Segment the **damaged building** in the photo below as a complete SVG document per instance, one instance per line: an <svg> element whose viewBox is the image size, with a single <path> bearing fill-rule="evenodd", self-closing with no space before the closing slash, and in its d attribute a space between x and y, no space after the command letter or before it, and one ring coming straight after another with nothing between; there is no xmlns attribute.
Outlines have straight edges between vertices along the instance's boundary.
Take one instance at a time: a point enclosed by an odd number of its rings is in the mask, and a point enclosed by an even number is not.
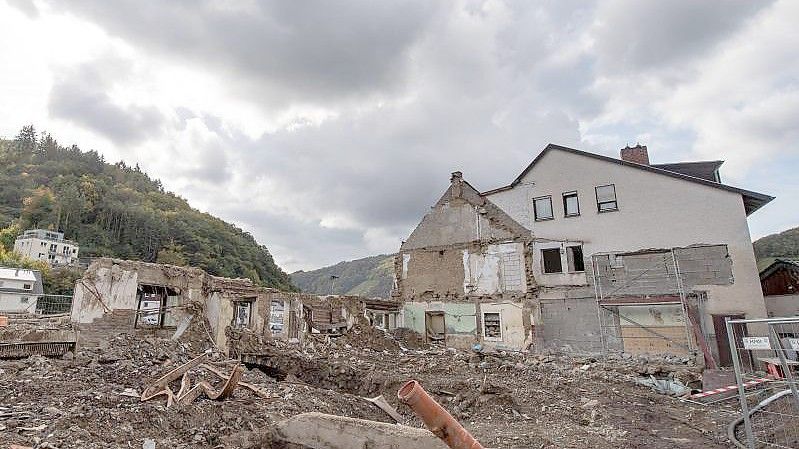
<svg viewBox="0 0 799 449"><path fill-rule="evenodd" d="M339 335L361 321L374 320L387 329L395 327L399 304L391 301L371 300L358 297L327 297L275 290L258 286L248 279L235 279L213 276L198 268L184 267L106 258L94 260L75 288L71 319L77 333L78 346L98 346L116 334L127 333L165 337L177 336L190 327L202 329L218 348L229 353L242 352L271 339L301 342L307 334L317 333Z"/></svg>
<svg viewBox="0 0 799 449"><path fill-rule="evenodd" d="M530 268L532 256L529 246L532 241L532 234L465 181L459 171L452 174L450 187L404 243L395 262L397 275L395 295L403 300L403 325L424 335L431 341L444 340L454 346L469 346L478 340L496 346L522 347L529 343L531 335L531 300L537 287Z"/></svg>
<svg viewBox="0 0 799 449"><path fill-rule="evenodd" d="M402 325L426 334L427 338L460 345L478 343L513 349L553 347L588 352L613 350L637 353L704 353L705 363L729 363L724 318L762 317L766 315L746 217L774 198L723 184L718 172L721 161L651 164L646 146L623 148L619 159L550 144L509 185L480 193L457 172L452 174L450 187L402 245L395 263L395 296L403 301Z"/></svg>

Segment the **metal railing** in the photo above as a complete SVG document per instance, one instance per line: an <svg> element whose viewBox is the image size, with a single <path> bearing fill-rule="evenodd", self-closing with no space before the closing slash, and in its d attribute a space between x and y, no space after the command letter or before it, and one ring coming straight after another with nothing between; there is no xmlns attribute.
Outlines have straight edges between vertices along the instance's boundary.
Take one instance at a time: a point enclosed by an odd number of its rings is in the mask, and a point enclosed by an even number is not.
<svg viewBox="0 0 799 449"><path fill-rule="evenodd" d="M62 295L40 295L36 302L36 313L42 315L52 315L56 314L69 313L71 312L73 299L72 296Z"/></svg>
<svg viewBox="0 0 799 449"><path fill-rule="evenodd" d="M799 448L799 390L796 379L799 368L799 317L759 319L726 319L727 334L737 384L742 416L730 425L730 437L737 446L751 449L758 448ZM754 387L746 388L753 381L762 381Z"/></svg>

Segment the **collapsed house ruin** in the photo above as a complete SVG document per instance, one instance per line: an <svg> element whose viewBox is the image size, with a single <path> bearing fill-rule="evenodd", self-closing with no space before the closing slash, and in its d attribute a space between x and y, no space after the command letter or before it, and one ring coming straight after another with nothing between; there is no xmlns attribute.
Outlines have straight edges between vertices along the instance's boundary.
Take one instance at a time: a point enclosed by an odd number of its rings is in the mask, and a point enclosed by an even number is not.
<svg viewBox="0 0 799 449"><path fill-rule="evenodd" d="M129 333L167 337L178 336L190 326L200 327L220 350L231 353L245 352L260 342L277 339L301 343L307 334L317 333L339 335L363 320L371 320L376 326L388 329L395 326L399 308L398 302L354 297L325 297L260 287L248 279L235 279L213 276L198 268L182 267L133 261L102 258L94 261L76 285L71 316L79 345L98 346L116 334Z"/></svg>

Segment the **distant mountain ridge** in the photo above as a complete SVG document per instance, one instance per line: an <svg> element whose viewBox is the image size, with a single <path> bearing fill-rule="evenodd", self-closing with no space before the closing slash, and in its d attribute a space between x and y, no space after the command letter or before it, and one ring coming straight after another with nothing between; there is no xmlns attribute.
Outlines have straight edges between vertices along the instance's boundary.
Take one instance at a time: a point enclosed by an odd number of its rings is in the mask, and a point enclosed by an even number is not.
<svg viewBox="0 0 799 449"><path fill-rule="evenodd" d="M389 298L393 282L393 268L394 255L378 255L355 260L340 262L334 265L310 271L298 271L290 275L293 282L302 292L316 294L348 294L369 297Z"/></svg>

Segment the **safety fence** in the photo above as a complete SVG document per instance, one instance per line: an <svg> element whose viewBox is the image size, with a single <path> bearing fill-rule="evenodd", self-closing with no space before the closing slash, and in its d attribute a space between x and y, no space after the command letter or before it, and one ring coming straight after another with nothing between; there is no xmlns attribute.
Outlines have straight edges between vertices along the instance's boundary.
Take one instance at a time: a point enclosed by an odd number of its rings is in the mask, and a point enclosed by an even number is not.
<svg viewBox="0 0 799 449"><path fill-rule="evenodd" d="M799 368L799 317L765 319L726 319L726 326L735 374L742 416L730 425L730 437L737 446L745 448L799 448L799 390L796 379ZM770 380L762 383L763 378Z"/></svg>

